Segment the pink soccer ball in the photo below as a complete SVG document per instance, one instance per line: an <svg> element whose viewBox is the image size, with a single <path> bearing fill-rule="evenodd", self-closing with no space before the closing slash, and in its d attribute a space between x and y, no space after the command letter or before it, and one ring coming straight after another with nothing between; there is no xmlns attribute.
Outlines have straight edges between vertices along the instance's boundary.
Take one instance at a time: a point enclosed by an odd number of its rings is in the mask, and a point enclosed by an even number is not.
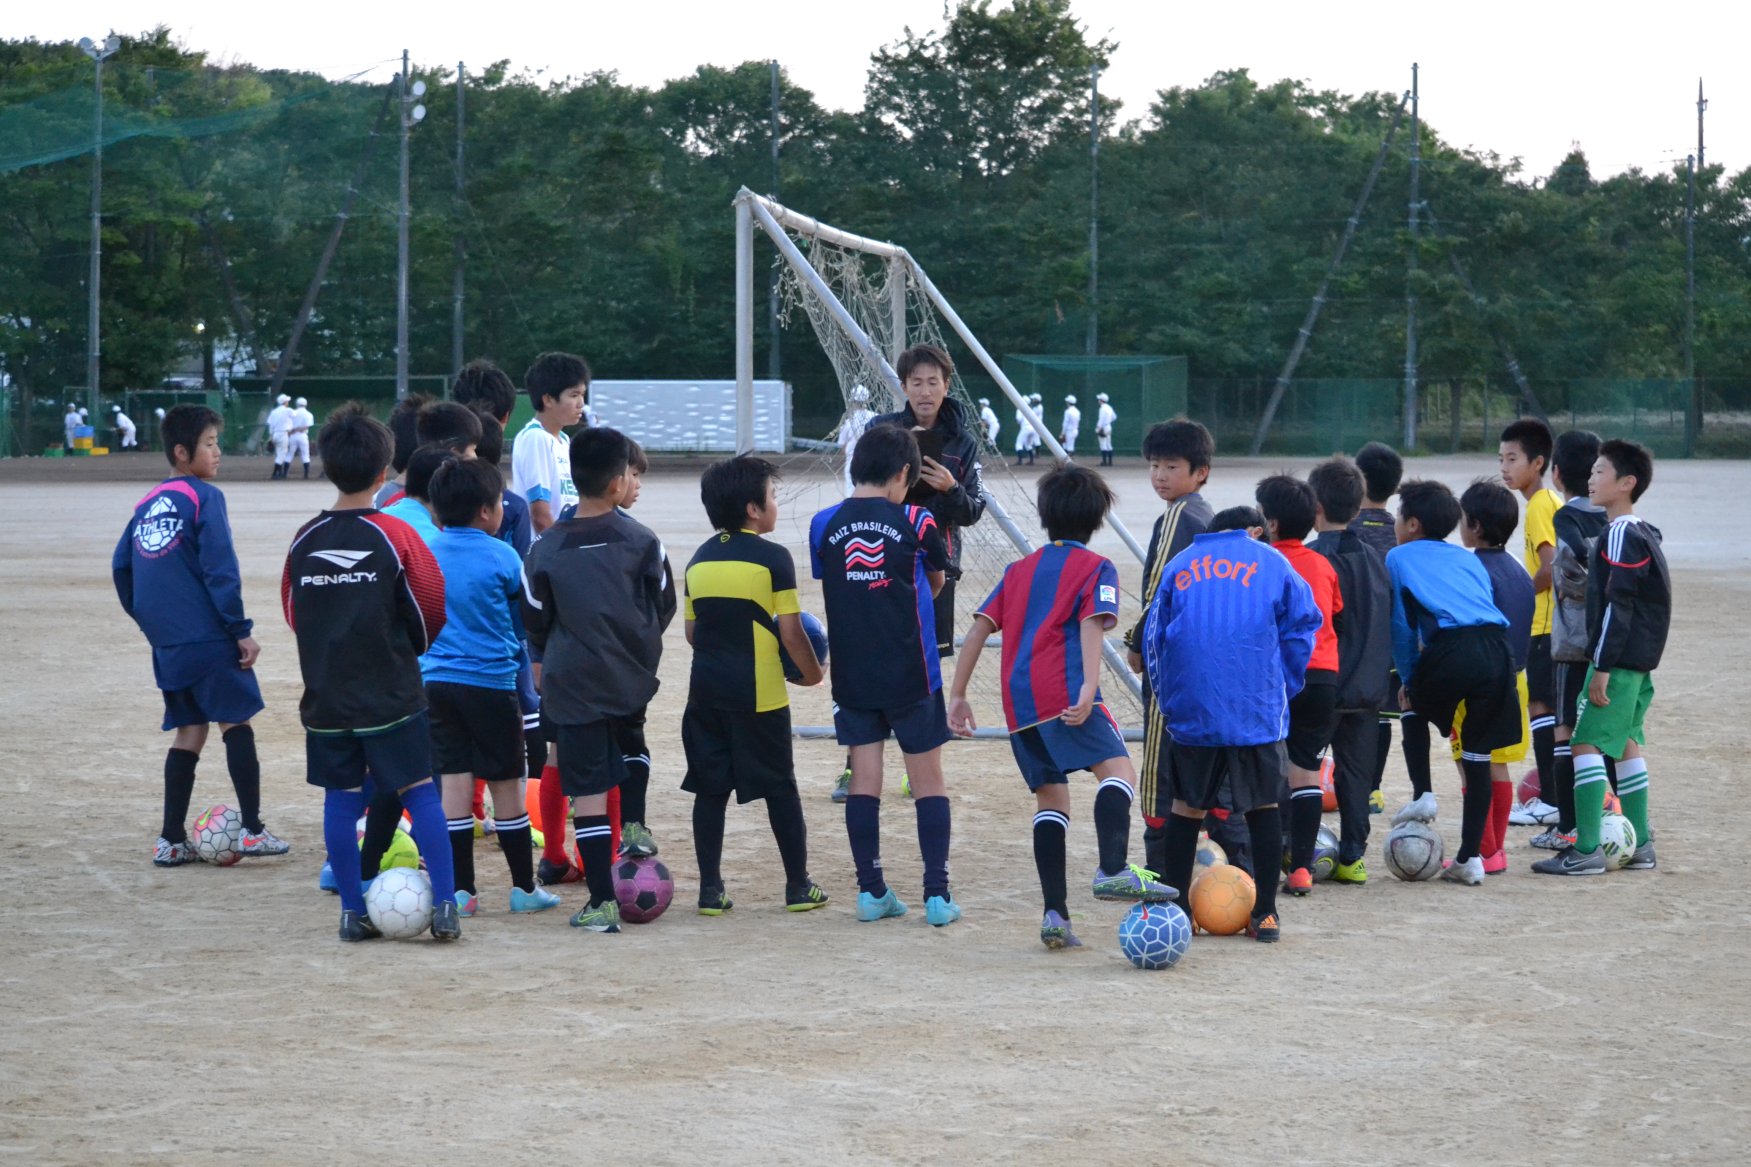
<svg viewBox="0 0 1751 1167"><path fill-rule="evenodd" d="M673 879L665 865L653 857L621 859L614 868L614 888L623 922L648 923L660 917L670 904L674 893Z"/></svg>
<svg viewBox="0 0 1751 1167"><path fill-rule="evenodd" d="M195 820L189 836L197 855L202 861L221 866L233 865L242 859L241 846L242 819L238 812L223 804L217 804L202 812Z"/></svg>

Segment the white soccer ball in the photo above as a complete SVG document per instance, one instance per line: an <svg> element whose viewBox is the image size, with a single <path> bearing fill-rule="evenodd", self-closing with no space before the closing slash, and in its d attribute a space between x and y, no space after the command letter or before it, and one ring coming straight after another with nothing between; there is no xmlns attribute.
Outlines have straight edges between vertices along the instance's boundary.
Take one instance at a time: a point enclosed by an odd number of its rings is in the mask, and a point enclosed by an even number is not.
<svg viewBox="0 0 1751 1167"><path fill-rule="evenodd" d="M1425 822L1410 821L1393 828L1388 835L1384 849L1386 865L1395 877L1407 881L1424 881L1432 878L1441 872L1445 846L1440 835Z"/></svg>
<svg viewBox="0 0 1751 1167"><path fill-rule="evenodd" d="M1601 819L1600 834L1600 847L1604 854L1608 868L1613 870L1625 868L1631 861L1639 843L1634 827L1626 817L1620 814L1608 813Z"/></svg>
<svg viewBox="0 0 1751 1167"><path fill-rule="evenodd" d="M416 868L395 867L385 871L374 879L365 894L367 914L371 922L386 939L409 939L424 933L431 925L434 907L433 893L429 875Z"/></svg>
<svg viewBox="0 0 1751 1167"><path fill-rule="evenodd" d="M202 861L221 866L233 865L242 859L241 846L242 821L239 812L223 804L217 804L202 812L195 820L190 835L196 854Z"/></svg>

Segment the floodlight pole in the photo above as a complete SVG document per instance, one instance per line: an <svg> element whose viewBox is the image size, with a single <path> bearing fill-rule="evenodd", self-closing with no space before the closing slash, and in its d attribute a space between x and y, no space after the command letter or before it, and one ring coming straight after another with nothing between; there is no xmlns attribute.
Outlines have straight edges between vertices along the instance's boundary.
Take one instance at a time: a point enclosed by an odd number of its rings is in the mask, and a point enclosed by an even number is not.
<svg viewBox="0 0 1751 1167"><path fill-rule="evenodd" d="M397 401L405 398L409 391L409 330L408 307L409 263L409 114L409 52L404 49L398 83L400 100L398 238L396 363L395 379Z"/></svg>
<svg viewBox="0 0 1751 1167"><path fill-rule="evenodd" d="M92 417L97 418L100 405L99 395L101 340L100 308L101 258L103 107L102 68L104 60L115 53L120 46L120 39L112 32L101 46L86 38L80 41L80 48L94 60L94 78L95 98L93 167L90 213L90 263L88 285L87 407Z"/></svg>
<svg viewBox="0 0 1751 1167"><path fill-rule="evenodd" d="M1685 222L1686 280L1684 359L1687 396L1685 444L1685 457L1694 456L1701 425L1701 399L1697 387L1695 372L1695 249L1694 242L1696 157L1688 156L1686 161L1687 193Z"/></svg>
<svg viewBox="0 0 1751 1167"><path fill-rule="evenodd" d="M454 261L452 311L452 358L453 378L459 377L464 363L464 331L465 243L462 228L465 209L464 169L465 153L464 120L465 90L465 63L458 61L456 82L456 147L454 213Z"/></svg>
<svg viewBox="0 0 1751 1167"><path fill-rule="evenodd" d="M771 171L771 196L775 202L781 198L780 177L780 66L774 58L770 63L770 121L769 136ZM769 356L769 377L774 380L782 380L780 309L780 276L777 268L773 267L769 274L768 291Z"/></svg>
<svg viewBox="0 0 1751 1167"><path fill-rule="evenodd" d="M1418 219L1420 196L1420 145L1418 80L1419 66L1413 62L1413 78L1411 90L1411 122L1409 224L1410 241L1407 276L1406 303L1407 308L1403 440L1405 453L1414 450L1417 444L1418 416L1417 296L1414 288L1417 271Z"/></svg>
<svg viewBox="0 0 1751 1167"><path fill-rule="evenodd" d="M1090 63L1091 104L1090 133L1091 192L1089 232L1089 310L1086 345L1087 356L1096 356L1099 351L1098 290L1099 258L1098 237L1099 202L1099 138L1100 110L1098 84L1099 63Z"/></svg>

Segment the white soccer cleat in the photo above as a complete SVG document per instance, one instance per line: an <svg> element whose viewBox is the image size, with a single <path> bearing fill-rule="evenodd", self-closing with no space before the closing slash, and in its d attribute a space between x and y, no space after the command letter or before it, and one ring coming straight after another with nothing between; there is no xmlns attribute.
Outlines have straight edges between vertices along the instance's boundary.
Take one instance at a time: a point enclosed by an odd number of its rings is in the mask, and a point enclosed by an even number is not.
<svg viewBox="0 0 1751 1167"><path fill-rule="evenodd" d="M1423 794L1406 805L1394 815L1392 826L1398 826L1410 822L1433 822L1437 815L1437 801L1432 791Z"/></svg>
<svg viewBox="0 0 1751 1167"><path fill-rule="evenodd" d="M1470 886L1478 886L1484 882L1485 874L1481 857L1476 856L1464 862L1455 861L1446 865L1440 874L1440 879Z"/></svg>

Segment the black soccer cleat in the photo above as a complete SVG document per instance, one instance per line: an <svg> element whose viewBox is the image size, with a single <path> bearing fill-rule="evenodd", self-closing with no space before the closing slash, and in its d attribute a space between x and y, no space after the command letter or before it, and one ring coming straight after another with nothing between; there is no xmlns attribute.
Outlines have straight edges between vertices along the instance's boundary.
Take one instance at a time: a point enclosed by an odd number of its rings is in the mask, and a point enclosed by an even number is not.
<svg viewBox="0 0 1751 1167"><path fill-rule="evenodd" d="M381 934L377 928L366 915L343 909L338 934L340 940L344 942L356 942L379 938Z"/></svg>
<svg viewBox="0 0 1751 1167"><path fill-rule="evenodd" d="M435 941L450 941L459 939L461 935L459 907L453 899L443 899L435 904L431 926L431 935Z"/></svg>

